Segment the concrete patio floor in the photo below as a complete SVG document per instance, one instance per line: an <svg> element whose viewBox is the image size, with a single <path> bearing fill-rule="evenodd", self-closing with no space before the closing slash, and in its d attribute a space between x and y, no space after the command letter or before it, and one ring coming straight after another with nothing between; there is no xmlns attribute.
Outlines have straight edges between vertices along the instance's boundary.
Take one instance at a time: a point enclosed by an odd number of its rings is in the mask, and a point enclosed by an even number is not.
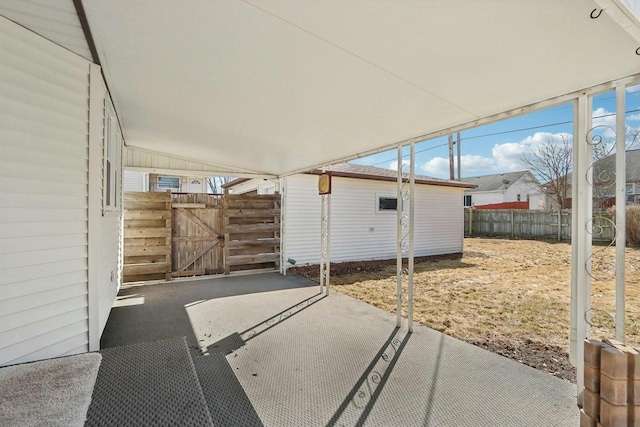
<svg viewBox="0 0 640 427"><path fill-rule="evenodd" d="M265 426L500 426L578 426L579 416L573 384L419 325L411 335L395 328L395 316L365 303L334 291L327 298L319 295L317 285L303 278L270 273L135 287L122 290L105 329L101 345L105 348L185 336L195 360L225 356L235 385L229 387L216 384L216 377L203 371L198 372L213 418L221 406L210 403L238 400L224 393L240 393Z"/></svg>

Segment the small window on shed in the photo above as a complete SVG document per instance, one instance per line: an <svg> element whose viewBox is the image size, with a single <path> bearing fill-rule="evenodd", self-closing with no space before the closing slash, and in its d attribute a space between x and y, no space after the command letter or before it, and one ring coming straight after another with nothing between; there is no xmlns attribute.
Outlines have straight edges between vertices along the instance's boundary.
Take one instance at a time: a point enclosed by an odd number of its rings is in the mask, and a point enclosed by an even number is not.
<svg viewBox="0 0 640 427"><path fill-rule="evenodd" d="M379 197L378 200L378 210L381 211L397 211L397 198L395 197Z"/></svg>

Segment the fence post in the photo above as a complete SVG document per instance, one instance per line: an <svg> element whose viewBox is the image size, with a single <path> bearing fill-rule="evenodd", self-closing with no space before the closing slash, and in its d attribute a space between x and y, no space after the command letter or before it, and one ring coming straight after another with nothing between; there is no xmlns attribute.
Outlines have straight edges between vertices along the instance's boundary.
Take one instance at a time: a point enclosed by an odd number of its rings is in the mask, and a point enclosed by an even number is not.
<svg viewBox="0 0 640 427"><path fill-rule="evenodd" d="M560 209L558 209L558 224L557 237L557 241L560 242L562 237L562 210Z"/></svg>
<svg viewBox="0 0 640 427"><path fill-rule="evenodd" d="M468 235L471 236L472 236L472 232L473 226L472 228L473 222L473 207L469 208L468 228Z"/></svg>
<svg viewBox="0 0 640 427"><path fill-rule="evenodd" d="M515 210L513 209L511 209L511 234L513 239L515 239L515 234L516 236L515 229Z"/></svg>

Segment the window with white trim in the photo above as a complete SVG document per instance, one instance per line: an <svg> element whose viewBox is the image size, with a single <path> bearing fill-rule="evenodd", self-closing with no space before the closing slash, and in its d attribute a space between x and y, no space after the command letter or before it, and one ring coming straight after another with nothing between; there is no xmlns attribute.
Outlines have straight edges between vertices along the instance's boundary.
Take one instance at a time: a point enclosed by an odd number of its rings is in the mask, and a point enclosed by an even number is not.
<svg viewBox="0 0 640 427"><path fill-rule="evenodd" d="M397 197L389 197L379 196L378 199L378 211L397 211Z"/></svg>
<svg viewBox="0 0 640 427"><path fill-rule="evenodd" d="M471 207L472 205L472 195L465 195L464 198L464 206L467 207Z"/></svg>
<svg viewBox="0 0 640 427"><path fill-rule="evenodd" d="M122 138L115 113L110 103L108 103L106 111L105 126L104 149L103 156L104 160L103 171L103 208L104 212L115 212L120 210L121 206L120 175Z"/></svg>

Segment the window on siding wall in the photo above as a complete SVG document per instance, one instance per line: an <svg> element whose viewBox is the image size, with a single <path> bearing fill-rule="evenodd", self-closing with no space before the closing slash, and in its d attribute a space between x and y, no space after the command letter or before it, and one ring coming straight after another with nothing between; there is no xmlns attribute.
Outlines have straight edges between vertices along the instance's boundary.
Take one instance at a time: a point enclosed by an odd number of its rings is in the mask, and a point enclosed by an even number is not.
<svg viewBox="0 0 640 427"><path fill-rule="evenodd" d="M468 207L472 206L472 196L470 195L465 195L464 198L464 206Z"/></svg>
<svg viewBox="0 0 640 427"><path fill-rule="evenodd" d="M378 211L397 211L397 198L395 197L384 197L380 196L379 198L378 196Z"/></svg>
<svg viewBox="0 0 640 427"><path fill-rule="evenodd" d="M519 194L517 194L517 201L521 201L521 195Z"/></svg>
<svg viewBox="0 0 640 427"><path fill-rule="evenodd" d="M118 123L112 108L109 104L107 111L105 126L104 163L103 177L104 193L103 199L105 212L120 210L121 200L121 193L119 190L121 183L119 178L121 149L122 136L118 127Z"/></svg>
<svg viewBox="0 0 640 427"><path fill-rule="evenodd" d="M158 178L157 185L158 189L168 189L179 190L180 188L180 177L163 176L159 176Z"/></svg>

